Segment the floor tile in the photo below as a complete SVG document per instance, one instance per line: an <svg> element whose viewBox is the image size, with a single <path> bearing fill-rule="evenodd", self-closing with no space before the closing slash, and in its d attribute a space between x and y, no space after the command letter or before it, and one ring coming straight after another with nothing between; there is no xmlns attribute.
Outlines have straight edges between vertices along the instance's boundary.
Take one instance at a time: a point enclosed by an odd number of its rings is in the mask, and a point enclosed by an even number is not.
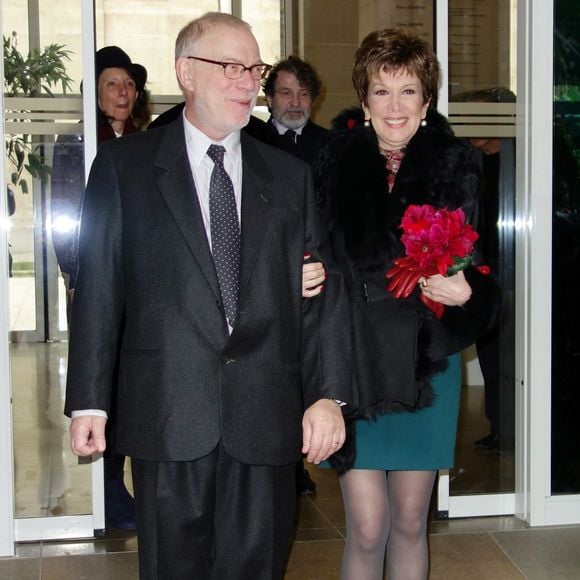
<svg viewBox="0 0 580 580"><path fill-rule="evenodd" d="M513 453L499 454L497 452L481 449L474 445L474 441L481 438L489 433L489 423L485 416L484 387L475 385L468 387L464 386L461 390L461 406L460 410L454 468L450 470L450 490L452 494L465 493L482 493L513 492L515 483L514 478L515 474L514 459Z"/></svg>
<svg viewBox="0 0 580 580"><path fill-rule="evenodd" d="M334 528L310 528L306 529L297 529L294 539L296 541L310 541L333 540L343 539L344 535Z"/></svg>
<svg viewBox="0 0 580 580"><path fill-rule="evenodd" d="M473 534L450 535L436 535L430 537L430 551L431 557L430 580L520 580L526 578L502 551L488 534L482 533L471 533Z"/></svg>
<svg viewBox="0 0 580 580"><path fill-rule="evenodd" d="M340 487L337 474L334 470L316 466L308 465L308 470L316 483L317 491L312 497L314 498L321 497L330 498L337 497L341 497Z"/></svg>
<svg viewBox="0 0 580 580"><path fill-rule="evenodd" d="M345 518L343 501L341 497L323 498L325 497L318 497L312 500L312 502L318 511L322 513L325 519L331 523L334 527L341 527L345 526Z"/></svg>
<svg viewBox="0 0 580 580"><path fill-rule="evenodd" d="M126 534L126 538L122 538L112 539L110 538L91 541L69 542L44 542L42 546L42 558L61 556L80 555L91 555L117 553L132 552L137 552L137 541L136 534L133 532L129 534Z"/></svg>
<svg viewBox="0 0 580 580"><path fill-rule="evenodd" d="M136 553L131 553L121 553L97 555L75 556L70 556L66 558L42 558L42 580L138 580L138 558Z"/></svg>
<svg viewBox="0 0 580 580"><path fill-rule="evenodd" d="M580 526L543 529L534 528L523 531L503 532L493 533L492 537L506 554L517 564L529 580L578 580L580 576Z"/></svg>
<svg viewBox="0 0 580 580"><path fill-rule="evenodd" d="M525 529L529 526L522 521L512 516L502 516L498 517L465 518L441 520L432 520L429 525L429 534L444 534L449 533L454 534L461 533L509 531Z"/></svg>
<svg viewBox="0 0 580 580"><path fill-rule="evenodd" d="M294 543L292 549L286 573L284 580L337 580L340 575L340 567L344 545L344 541L321 541L319 542L298 542Z"/></svg>
<svg viewBox="0 0 580 580"><path fill-rule="evenodd" d="M0 577L3 580L40 580L41 576L40 574L41 560L37 558L13 558L1 559L0 557Z"/></svg>
<svg viewBox="0 0 580 580"><path fill-rule="evenodd" d="M301 497L298 503L297 510L298 528L304 528L308 529L315 528L332 528L333 526L331 522L321 510L309 498Z"/></svg>

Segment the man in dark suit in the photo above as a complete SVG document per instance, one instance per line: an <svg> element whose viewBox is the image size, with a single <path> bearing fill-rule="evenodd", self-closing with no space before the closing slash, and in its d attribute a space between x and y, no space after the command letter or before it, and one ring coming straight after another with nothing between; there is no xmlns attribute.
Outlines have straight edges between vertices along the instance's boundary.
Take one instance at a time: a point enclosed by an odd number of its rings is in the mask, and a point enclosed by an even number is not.
<svg viewBox="0 0 580 580"><path fill-rule="evenodd" d="M262 63L257 43L247 24L227 14L209 13L185 26L176 40L176 73L186 101L184 115L166 126L105 144L99 149L86 190L81 227L78 280L72 314L66 410L72 417L71 442L74 453L85 456L105 450L104 427L110 407L111 386L118 360L116 450L132 458L141 575L142 579L281 579L292 532L295 496L293 471L301 450L310 462L319 463L342 445L345 436L340 401L351 401L347 301L341 278L331 261L314 199L310 172L305 164L239 131L248 122L266 66ZM301 296L301 269L305 252L328 266L324 294L304 302Z"/></svg>
<svg viewBox="0 0 580 580"><path fill-rule="evenodd" d="M268 124L270 131L271 142L276 146L311 164L314 160L320 148L325 144L328 134L327 130L310 120L312 108L321 90L321 81L316 71L312 65L297 57L292 56L277 63L271 70L263 84L263 88L271 115Z"/></svg>

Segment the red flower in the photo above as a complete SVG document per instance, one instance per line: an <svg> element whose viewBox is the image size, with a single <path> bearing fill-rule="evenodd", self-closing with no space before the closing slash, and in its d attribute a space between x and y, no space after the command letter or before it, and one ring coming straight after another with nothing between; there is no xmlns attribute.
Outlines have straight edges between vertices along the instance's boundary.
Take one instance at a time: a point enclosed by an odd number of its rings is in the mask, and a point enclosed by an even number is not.
<svg viewBox="0 0 580 580"><path fill-rule="evenodd" d="M474 245L479 236L471 226L465 223L465 214L461 208L451 211L445 208L439 209L431 205L411 205L406 210L401 222L403 233L401 239L406 251L406 256L395 260L394 265L385 275L390 280L387 290L393 293L396 298L405 298L410 295L421 277L429 277L438 273L444 276L452 275L468 266L471 262L471 254ZM421 294L420 298L441 319L445 306L433 301Z"/></svg>

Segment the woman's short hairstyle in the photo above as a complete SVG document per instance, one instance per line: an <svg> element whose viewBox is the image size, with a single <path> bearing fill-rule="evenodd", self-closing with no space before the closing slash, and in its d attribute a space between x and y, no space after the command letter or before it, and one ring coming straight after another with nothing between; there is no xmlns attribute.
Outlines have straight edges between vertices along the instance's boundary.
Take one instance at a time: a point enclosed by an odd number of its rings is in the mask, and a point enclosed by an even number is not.
<svg viewBox="0 0 580 580"><path fill-rule="evenodd" d="M430 44L417 36L398 28L389 28L372 32L365 37L355 54L352 80L360 102L366 104L370 80L381 71L390 72L404 71L418 77L422 86L424 102L430 101L430 108L436 108L439 87L440 69L437 58Z"/></svg>
<svg viewBox="0 0 580 580"><path fill-rule="evenodd" d="M226 13L214 12L208 12L187 24L179 33L176 40L175 49L175 59L182 57L192 56L200 39L213 27L219 25L223 25L235 28L244 28L251 30L250 25L244 21L236 17Z"/></svg>

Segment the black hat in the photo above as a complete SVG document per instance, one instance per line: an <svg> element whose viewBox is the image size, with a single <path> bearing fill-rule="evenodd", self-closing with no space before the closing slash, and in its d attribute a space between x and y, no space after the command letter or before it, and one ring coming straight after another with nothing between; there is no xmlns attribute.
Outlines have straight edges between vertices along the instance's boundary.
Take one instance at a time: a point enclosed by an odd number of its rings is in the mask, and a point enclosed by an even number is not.
<svg viewBox="0 0 580 580"><path fill-rule="evenodd" d="M97 51L95 61L95 72L97 81L103 70L107 68L124 68L134 81L138 92L143 90L147 81L147 71L145 67L137 63L133 63L127 53L117 46L107 46Z"/></svg>

